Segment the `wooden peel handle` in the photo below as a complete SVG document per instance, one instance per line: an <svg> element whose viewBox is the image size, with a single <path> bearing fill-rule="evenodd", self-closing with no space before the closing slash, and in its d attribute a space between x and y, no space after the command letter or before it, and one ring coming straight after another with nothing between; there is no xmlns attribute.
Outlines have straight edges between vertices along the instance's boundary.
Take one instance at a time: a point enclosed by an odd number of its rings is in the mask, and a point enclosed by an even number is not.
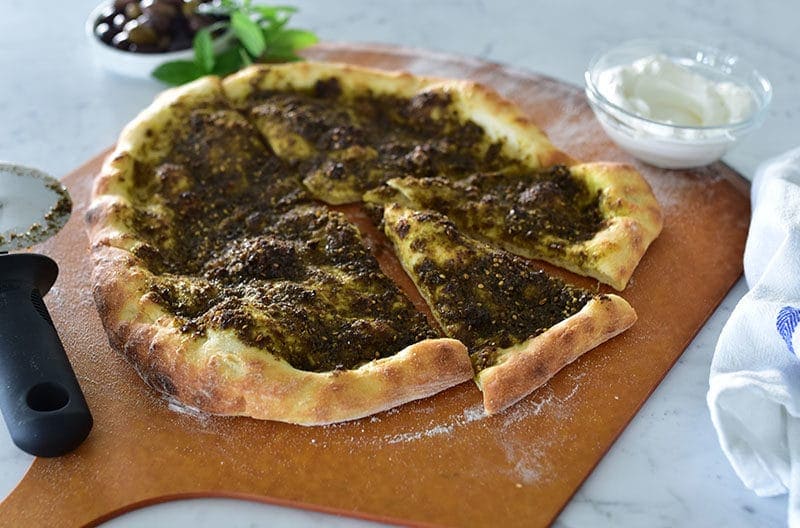
<svg viewBox="0 0 800 528"><path fill-rule="evenodd" d="M55 262L46 256L34 254L0 254L0 407L13 441L21 449L33 455L47 457L60 456L73 450L88 436L93 424L91 414L51 318L42 298L49 290L58 275L58 268Z"/></svg>

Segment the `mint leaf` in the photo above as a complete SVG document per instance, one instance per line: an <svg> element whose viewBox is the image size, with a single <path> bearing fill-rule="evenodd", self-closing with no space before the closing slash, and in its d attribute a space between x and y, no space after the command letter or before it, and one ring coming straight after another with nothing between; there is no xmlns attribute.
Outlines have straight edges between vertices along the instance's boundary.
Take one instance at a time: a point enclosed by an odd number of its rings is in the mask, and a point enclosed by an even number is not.
<svg viewBox="0 0 800 528"><path fill-rule="evenodd" d="M215 60L211 33L207 27L197 32L193 40L193 45L195 56L195 62L201 67L204 72L209 73L213 71Z"/></svg>
<svg viewBox="0 0 800 528"><path fill-rule="evenodd" d="M243 64L243 65L248 66L254 63L253 62L253 61L244 48L238 46L237 50Z"/></svg>
<svg viewBox="0 0 800 528"><path fill-rule="evenodd" d="M231 26L235 34L249 54L256 58L261 56L264 52L266 45L265 39L260 26L241 11L236 11L231 14Z"/></svg>
<svg viewBox="0 0 800 528"><path fill-rule="evenodd" d="M245 63L240 52L246 54L239 45L232 47L216 56L216 63L212 71L214 75L224 76L239 70Z"/></svg>
<svg viewBox="0 0 800 528"><path fill-rule="evenodd" d="M317 37L313 32L297 29L285 29L275 34L270 41L270 44L280 48L289 48L293 50L298 50L315 44L319 41Z"/></svg>
<svg viewBox="0 0 800 528"><path fill-rule="evenodd" d="M282 30L269 33L267 40L267 50L264 57L268 62L294 61L302 59L296 53L296 51L314 44L318 42L317 36L308 31L292 29L282 29Z"/></svg>
<svg viewBox="0 0 800 528"><path fill-rule="evenodd" d="M174 61L163 64L154 69L151 75L157 79L173 86L183 84L203 76L205 72L202 69L198 64L192 61Z"/></svg>
<svg viewBox="0 0 800 528"><path fill-rule="evenodd" d="M222 19L198 31L193 39L194 61L176 61L159 66L151 73L155 78L172 85L183 84L207 74L227 75L255 62L275 62L303 60L295 51L317 43L317 38L312 32L286 28L293 14L298 11L295 7L254 5L252 0L219 0L218 2L199 4L196 9L197 13L220 15ZM213 34L221 30L232 31L235 39L225 52L214 54Z"/></svg>

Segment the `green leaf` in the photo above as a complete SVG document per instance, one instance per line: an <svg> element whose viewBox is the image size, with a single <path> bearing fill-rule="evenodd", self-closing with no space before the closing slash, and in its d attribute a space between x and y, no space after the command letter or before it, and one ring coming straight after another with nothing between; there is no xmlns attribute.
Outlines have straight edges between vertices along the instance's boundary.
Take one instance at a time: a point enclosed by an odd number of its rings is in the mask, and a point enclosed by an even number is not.
<svg viewBox="0 0 800 528"><path fill-rule="evenodd" d="M253 62L252 58L250 56L244 48L240 47L237 50L244 66L248 66L252 64Z"/></svg>
<svg viewBox="0 0 800 528"><path fill-rule="evenodd" d="M257 58L263 54L266 47L265 39L260 26L241 11L236 11L231 14L231 26L236 36L250 55Z"/></svg>
<svg viewBox="0 0 800 528"><path fill-rule="evenodd" d="M152 76L161 81L174 86L186 83L203 76L205 73L199 65L192 61L173 61L162 64L152 71Z"/></svg>
<svg viewBox="0 0 800 528"><path fill-rule="evenodd" d="M213 71L215 60L211 33L206 27L197 32L193 40L193 45L195 56L195 62L202 68L204 72L209 73Z"/></svg>
<svg viewBox="0 0 800 528"><path fill-rule="evenodd" d="M290 48L293 50L298 50L316 44L318 40L317 36L312 32L304 30L294 29L286 29L275 34L269 43L278 47Z"/></svg>
<svg viewBox="0 0 800 528"><path fill-rule="evenodd" d="M288 29L272 33L267 40L267 50L263 58L269 62L294 61L302 59L296 53L296 51L314 44L319 41L315 35L308 31L292 29Z"/></svg>
<svg viewBox="0 0 800 528"><path fill-rule="evenodd" d="M224 76L239 70L245 65L245 63L242 57L242 53L246 54L242 48L238 45L233 47L232 47L216 56L216 63L213 69L212 73L220 76Z"/></svg>

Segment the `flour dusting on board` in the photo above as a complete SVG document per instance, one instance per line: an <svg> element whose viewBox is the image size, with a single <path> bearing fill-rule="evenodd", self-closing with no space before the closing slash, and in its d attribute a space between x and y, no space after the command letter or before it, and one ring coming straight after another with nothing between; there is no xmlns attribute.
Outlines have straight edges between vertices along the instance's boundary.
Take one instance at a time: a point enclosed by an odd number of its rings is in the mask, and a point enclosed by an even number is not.
<svg viewBox="0 0 800 528"><path fill-rule="evenodd" d="M662 210L666 213L685 205L686 196L700 193L703 197L703 202L709 204L714 202L719 182L725 179L721 172L704 169L694 169L690 171L671 171L656 178L650 178L649 182Z"/></svg>
<svg viewBox="0 0 800 528"><path fill-rule="evenodd" d="M462 415L453 417L446 423L434 425L432 427L422 430L410 431L384 437L384 441L388 444L393 444L418 440L423 438L451 434L457 429L475 421L483 419L485 415L482 404L478 404L468 408L463 411Z"/></svg>
<svg viewBox="0 0 800 528"><path fill-rule="evenodd" d="M473 404L462 411L443 418L432 419L415 428L370 437L363 427L360 436L351 437L350 441L360 445L375 447L412 444L434 438L451 438L455 441L467 436L466 428L479 426L492 437L508 462L510 476L520 484L528 485L545 480L553 471L546 455L555 444L565 442L564 432L559 426L542 429L531 419L542 413L554 418L556 423L568 422L573 413L572 401L580 389L580 381L586 372L566 376L570 383L568 392L560 397L549 384L537 390L534 395L524 399L498 415L486 416L482 403ZM373 424L383 421L400 412L422 415L432 415L436 411L431 405L412 409L405 407L395 408L381 414L369 417L366 422ZM328 445L326 440L313 438L309 443L325 449ZM332 424L321 429L326 432L349 426L346 424Z"/></svg>

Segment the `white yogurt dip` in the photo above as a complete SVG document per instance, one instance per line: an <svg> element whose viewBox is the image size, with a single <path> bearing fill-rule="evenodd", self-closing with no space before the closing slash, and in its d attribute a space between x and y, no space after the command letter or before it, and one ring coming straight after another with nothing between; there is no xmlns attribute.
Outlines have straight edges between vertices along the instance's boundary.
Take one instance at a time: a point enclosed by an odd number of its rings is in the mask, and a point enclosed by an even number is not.
<svg viewBox="0 0 800 528"><path fill-rule="evenodd" d="M721 126L745 121L755 110L754 96L747 87L727 81L718 82L671 60L664 55L650 55L627 65L616 66L600 72L597 78L597 89L608 101L627 111L651 120L672 125L695 127L708 127Z"/></svg>

